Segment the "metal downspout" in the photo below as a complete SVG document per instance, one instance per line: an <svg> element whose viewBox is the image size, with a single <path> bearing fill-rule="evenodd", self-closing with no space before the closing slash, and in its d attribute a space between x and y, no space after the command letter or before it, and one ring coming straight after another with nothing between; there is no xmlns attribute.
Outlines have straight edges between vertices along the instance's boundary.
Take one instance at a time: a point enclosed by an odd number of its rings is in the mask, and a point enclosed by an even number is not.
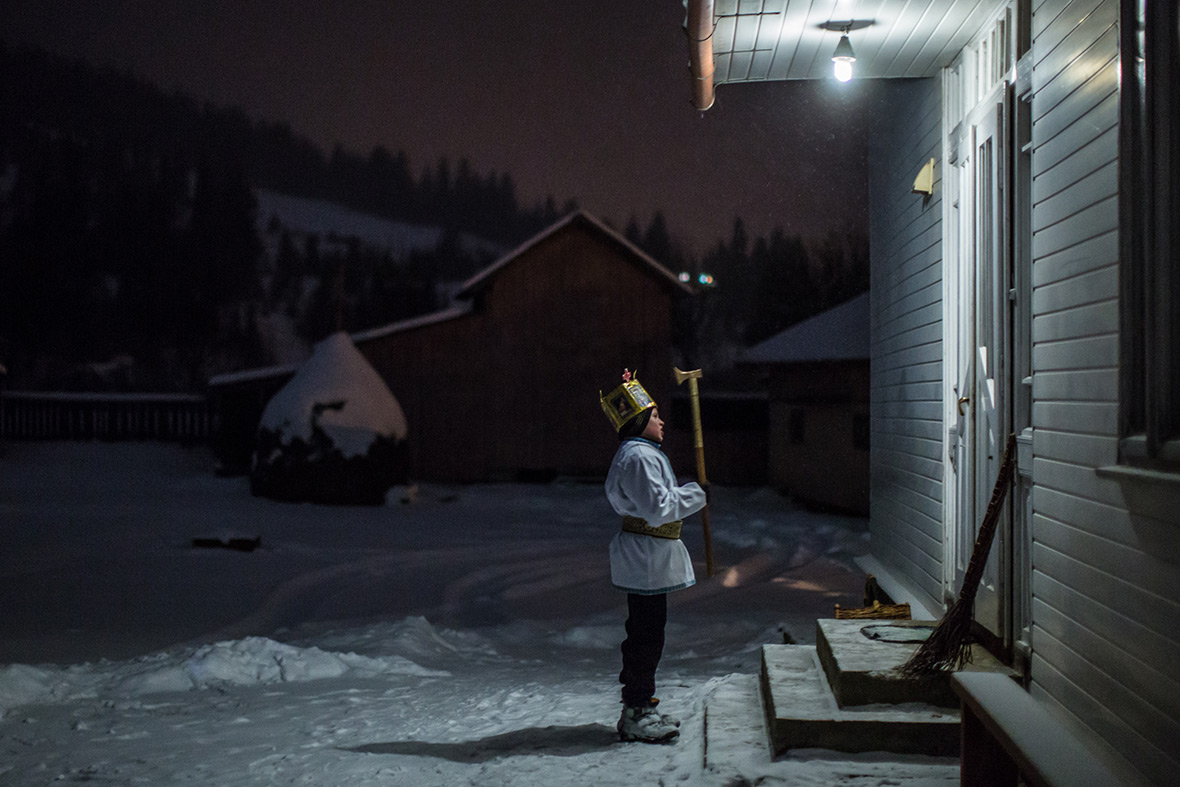
<svg viewBox="0 0 1180 787"><path fill-rule="evenodd" d="M701 111L707 110L713 105L715 93L713 78L714 72L713 42L714 22L714 0L686 0L687 8L687 30L689 46L690 68L693 79L693 103L695 108Z"/></svg>

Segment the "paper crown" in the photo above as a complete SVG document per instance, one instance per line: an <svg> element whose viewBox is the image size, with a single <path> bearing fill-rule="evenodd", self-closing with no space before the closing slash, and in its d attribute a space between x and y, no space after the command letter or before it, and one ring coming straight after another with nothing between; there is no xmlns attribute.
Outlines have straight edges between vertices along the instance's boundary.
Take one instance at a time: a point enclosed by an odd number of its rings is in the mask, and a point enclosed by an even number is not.
<svg viewBox="0 0 1180 787"><path fill-rule="evenodd" d="M623 375L623 383L604 397L600 390L600 402L603 410L617 432L629 421L646 410L654 408L655 404L647 392L630 371L625 369Z"/></svg>

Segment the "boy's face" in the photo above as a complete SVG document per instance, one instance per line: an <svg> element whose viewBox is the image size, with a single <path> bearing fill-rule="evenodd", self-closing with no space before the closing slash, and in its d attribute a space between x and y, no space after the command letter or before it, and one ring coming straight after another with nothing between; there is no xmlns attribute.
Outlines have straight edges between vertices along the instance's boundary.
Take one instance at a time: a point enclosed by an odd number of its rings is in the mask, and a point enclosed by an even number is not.
<svg viewBox="0 0 1180 787"><path fill-rule="evenodd" d="M640 436L658 443L662 442L664 434L664 423L659 415L658 408L653 408L650 418L644 430Z"/></svg>

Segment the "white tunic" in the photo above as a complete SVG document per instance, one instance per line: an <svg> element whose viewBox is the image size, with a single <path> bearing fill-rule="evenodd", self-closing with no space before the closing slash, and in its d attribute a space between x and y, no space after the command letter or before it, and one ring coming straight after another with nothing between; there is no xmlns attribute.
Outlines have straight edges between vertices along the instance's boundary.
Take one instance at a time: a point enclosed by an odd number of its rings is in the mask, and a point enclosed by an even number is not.
<svg viewBox="0 0 1180 787"><path fill-rule="evenodd" d="M707 501L704 491L695 481L679 487L669 461L657 444L642 438L628 438L621 443L608 472L605 489L608 500L618 514L642 518L653 527L684 518L702 509ZM612 584L618 589L638 594L651 595L687 588L696 582L689 553L681 541L621 531L614 536L610 546Z"/></svg>

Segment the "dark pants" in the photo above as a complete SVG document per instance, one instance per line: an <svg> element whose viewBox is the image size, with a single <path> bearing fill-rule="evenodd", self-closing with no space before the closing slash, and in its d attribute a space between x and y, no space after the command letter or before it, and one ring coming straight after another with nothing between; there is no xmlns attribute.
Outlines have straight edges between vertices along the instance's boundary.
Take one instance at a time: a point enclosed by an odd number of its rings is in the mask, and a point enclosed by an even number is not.
<svg viewBox="0 0 1180 787"><path fill-rule="evenodd" d="M645 595L628 593L628 616L625 627L627 635L621 646L623 667L618 679L622 685L622 702L628 706L642 706L649 703L655 691L655 674L664 647L667 612L667 594Z"/></svg>

